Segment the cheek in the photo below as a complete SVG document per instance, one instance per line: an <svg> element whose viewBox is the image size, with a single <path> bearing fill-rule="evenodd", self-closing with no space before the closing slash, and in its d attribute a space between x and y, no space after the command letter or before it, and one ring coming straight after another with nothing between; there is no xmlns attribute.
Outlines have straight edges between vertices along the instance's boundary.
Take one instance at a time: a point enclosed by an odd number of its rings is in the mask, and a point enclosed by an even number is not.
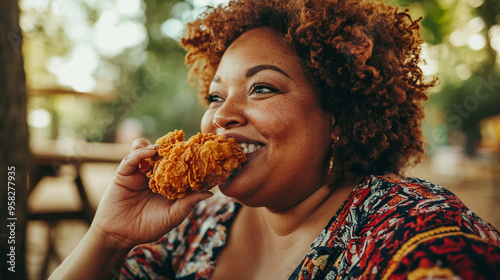
<svg viewBox="0 0 500 280"><path fill-rule="evenodd" d="M201 122L201 132L204 133L215 133L215 128L213 125L213 119L214 115L211 111L207 110L203 116Z"/></svg>
<svg viewBox="0 0 500 280"><path fill-rule="evenodd" d="M287 138L289 134L293 133L293 122L290 122L290 112L283 108L282 104L273 103L265 106L261 106L252 110L247 110L247 115L253 124L263 134L268 137L273 138L276 140L280 140L284 138Z"/></svg>

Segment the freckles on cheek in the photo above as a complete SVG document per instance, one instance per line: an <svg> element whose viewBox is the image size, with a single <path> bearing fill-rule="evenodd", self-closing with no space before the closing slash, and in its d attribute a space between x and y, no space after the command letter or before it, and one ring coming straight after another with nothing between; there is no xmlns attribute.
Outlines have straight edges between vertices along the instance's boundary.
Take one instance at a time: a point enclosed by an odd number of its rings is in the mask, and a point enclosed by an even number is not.
<svg viewBox="0 0 500 280"><path fill-rule="evenodd" d="M289 136L288 135L293 133L292 125L292 119L290 115L283 113L283 107L274 105L272 106L267 106L257 111L254 115L256 120L258 119L257 123L264 126L265 130L262 131L267 131L272 134L275 139L285 138Z"/></svg>
<svg viewBox="0 0 500 280"><path fill-rule="evenodd" d="M273 134L276 139L286 139L288 135L292 133L291 129L290 128L287 124L287 120L283 119L271 119L273 120L269 120L269 129Z"/></svg>

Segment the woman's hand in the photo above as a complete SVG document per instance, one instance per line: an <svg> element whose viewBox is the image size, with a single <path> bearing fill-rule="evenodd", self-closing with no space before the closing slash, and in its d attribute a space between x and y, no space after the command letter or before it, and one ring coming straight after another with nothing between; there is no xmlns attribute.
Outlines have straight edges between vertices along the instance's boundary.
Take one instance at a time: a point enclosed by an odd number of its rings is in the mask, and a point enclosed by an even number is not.
<svg viewBox="0 0 500 280"><path fill-rule="evenodd" d="M140 164L144 159L154 156L158 149L158 145L152 145L147 139L137 139L132 145L130 154L123 159L102 198L90 230L94 231L117 247L130 248L138 244L156 240L180 224L187 216L198 202L212 195L211 193L190 193L183 198L173 201L153 192L148 186L148 179L145 175L146 170Z"/></svg>
<svg viewBox="0 0 500 280"><path fill-rule="evenodd" d="M140 163L146 158L154 156L157 151L157 146L153 145L146 139L138 139L133 143L130 154L122 160L110 184L106 190L101 200L96 214L90 228L77 246L54 272L49 279L107 279L113 268L122 265L126 255L132 247L138 244L154 241L181 223L198 202L212 195L211 193L191 193L176 201L172 201L161 195L153 193L148 186L148 180L144 173L145 167L141 168Z"/></svg>

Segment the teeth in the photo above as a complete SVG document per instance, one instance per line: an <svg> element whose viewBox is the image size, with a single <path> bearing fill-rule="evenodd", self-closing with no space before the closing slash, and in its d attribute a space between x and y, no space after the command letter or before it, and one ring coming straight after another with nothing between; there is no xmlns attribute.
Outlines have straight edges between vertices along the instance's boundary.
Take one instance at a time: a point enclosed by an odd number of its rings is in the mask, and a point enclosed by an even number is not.
<svg viewBox="0 0 500 280"><path fill-rule="evenodd" d="M247 154L257 150L263 147L262 146L262 145L255 144L241 143L240 144L245 154Z"/></svg>
<svg viewBox="0 0 500 280"><path fill-rule="evenodd" d="M240 143L240 145L242 148L245 154L249 153L248 152L248 144L246 143Z"/></svg>
<svg viewBox="0 0 500 280"><path fill-rule="evenodd" d="M248 146L248 153L250 153L260 148L260 147L259 145L251 144Z"/></svg>

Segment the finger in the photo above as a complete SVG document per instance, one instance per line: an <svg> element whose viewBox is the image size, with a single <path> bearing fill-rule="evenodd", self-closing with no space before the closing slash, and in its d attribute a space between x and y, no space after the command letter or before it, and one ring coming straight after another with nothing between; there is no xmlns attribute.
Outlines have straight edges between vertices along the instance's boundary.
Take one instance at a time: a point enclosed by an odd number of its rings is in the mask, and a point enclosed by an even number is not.
<svg viewBox="0 0 500 280"><path fill-rule="evenodd" d="M130 190L134 190L136 191L146 189L149 187L149 178L147 178L144 174L137 172L134 173L130 175L124 176L123 176L119 173L114 176L111 182L120 187L124 187Z"/></svg>
<svg viewBox="0 0 500 280"><path fill-rule="evenodd" d="M150 146L145 147L134 150L122 160L117 170L117 174L126 176L134 173L138 168L140 163L145 159L151 157L155 155L157 151L157 146L150 145Z"/></svg>
<svg viewBox="0 0 500 280"><path fill-rule="evenodd" d="M133 151L137 149L151 145L151 142L147 139L144 138L140 138L135 140L134 141L131 146L131 151Z"/></svg>
<svg viewBox="0 0 500 280"><path fill-rule="evenodd" d="M188 194L183 198L176 200L169 209L166 215L170 220L171 218L172 223L177 224L182 222L197 204L203 200L213 196L213 193L209 192L193 192Z"/></svg>
<svg viewBox="0 0 500 280"><path fill-rule="evenodd" d="M152 166L151 166L149 161L145 160L142 160L139 165L139 170L140 168L141 173L146 174L152 169Z"/></svg>

